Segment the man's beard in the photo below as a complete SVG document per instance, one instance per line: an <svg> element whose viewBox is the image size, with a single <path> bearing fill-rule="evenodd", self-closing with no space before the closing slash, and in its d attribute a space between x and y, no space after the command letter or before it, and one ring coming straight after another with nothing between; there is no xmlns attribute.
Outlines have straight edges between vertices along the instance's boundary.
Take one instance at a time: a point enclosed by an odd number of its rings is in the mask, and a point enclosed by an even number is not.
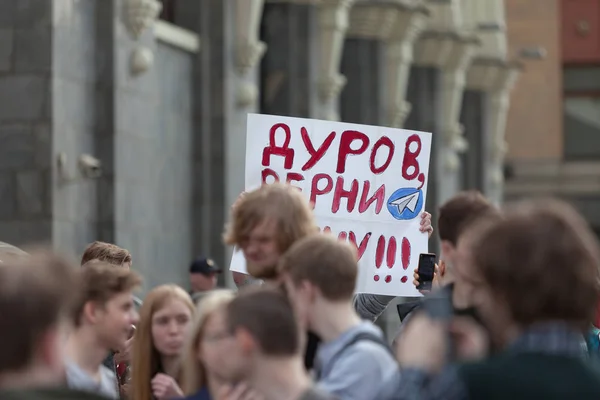
<svg viewBox="0 0 600 400"><path fill-rule="evenodd" d="M277 278L278 275L277 270L277 265L268 265L270 266L259 265L249 262L247 265L247 270L250 275L255 278L265 280L269 280Z"/></svg>

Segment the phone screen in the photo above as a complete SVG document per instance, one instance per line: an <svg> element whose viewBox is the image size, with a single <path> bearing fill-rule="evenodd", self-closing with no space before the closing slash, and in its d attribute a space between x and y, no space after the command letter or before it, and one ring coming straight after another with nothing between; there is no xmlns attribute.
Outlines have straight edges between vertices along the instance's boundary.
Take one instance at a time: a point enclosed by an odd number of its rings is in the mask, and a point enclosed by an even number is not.
<svg viewBox="0 0 600 400"><path fill-rule="evenodd" d="M427 290L431 289L431 284L433 280L434 276L435 268L436 255L431 253L422 253L419 257L418 271L419 277L419 284L418 289L423 290Z"/></svg>

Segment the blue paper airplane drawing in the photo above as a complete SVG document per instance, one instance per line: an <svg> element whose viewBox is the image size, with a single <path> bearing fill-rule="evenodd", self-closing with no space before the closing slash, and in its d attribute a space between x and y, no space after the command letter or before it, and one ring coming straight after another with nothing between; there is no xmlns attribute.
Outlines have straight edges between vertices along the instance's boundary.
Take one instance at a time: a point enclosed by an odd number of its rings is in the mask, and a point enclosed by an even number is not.
<svg viewBox="0 0 600 400"><path fill-rule="evenodd" d="M402 220L408 220L416 218L420 213L423 207L423 195L422 190L414 188L402 188L395 191L389 198L387 204L388 211L395 219Z"/></svg>

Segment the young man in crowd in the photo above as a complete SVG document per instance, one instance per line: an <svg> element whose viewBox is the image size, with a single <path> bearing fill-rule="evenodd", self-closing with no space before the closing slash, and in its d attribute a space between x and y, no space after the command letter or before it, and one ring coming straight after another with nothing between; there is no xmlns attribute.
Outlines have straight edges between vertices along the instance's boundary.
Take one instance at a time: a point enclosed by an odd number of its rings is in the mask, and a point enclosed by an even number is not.
<svg viewBox="0 0 600 400"><path fill-rule="evenodd" d="M488 216L492 217L500 215L500 210L487 199L479 191L466 191L458 194L447 201L439 208L438 230L441 241L440 267L436 273L434 285L438 287L443 287L451 298L455 314L476 316L473 309L468 302L468 297L464 292L462 282L456 275L456 262L457 243L468 226L478 219ZM398 309L403 325L408 322L412 314L422 303L421 299L413 302L405 303L398 305ZM419 276L416 269L413 282L417 287Z"/></svg>
<svg viewBox="0 0 600 400"><path fill-rule="evenodd" d="M216 288L217 282L217 274L222 272L221 270L212 259L202 257L193 261L189 268L191 289L190 294L195 302L199 301L203 294L204 294Z"/></svg>
<svg viewBox="0 0 600 400"><path fill-rule="evenodd" d="M225 380L232 382L245 382L265 400L334 400L331 396L314 388L312 382L303 365L300 346L300 331L290 301L282 291L272 286L260 287L244 288L237 297L228 304L225 310L216 313L222 316L218 319L223 325L223 332L220 339L215 345L221 348L223 356L219 365L211 365Z"/></svg>
<svg viewBox="0 0 600 400"><path fill-rule="evenodd" d="M599 282L600 251L596 237L581 216L568 204L556 201L529 201L515 206L506 213L503 219L479 221L459 241L456 273L469 287L468 292L489 332L489 337L499 354L485 358L486 347L477 326L456 320L450 323L455 353L460 357L481 360L459 367L447 365L449 325L429 318L424 312L415 317L398 343L398 358L402 367L402 378L392 396L380 399L442 399L446 400L491 399L572 399L590 400L600 398L600 376L588 366L581 345L581 332L589 328L600 295Z"/></svg>
<svg viewBox="0 0 600 400"><path fill-rule="evenodd" d="M315 364L316 379L320 388L344 400L363 400L374 399L381 387L397 370L397 365L380 329L371 322L362 320L354 309L352 300L358 274L357 252L350 244L340 241L332 235L320 235L314 234L298 241L280 258L279 271L302 326L316 333L322 341L317 353Z"/></svg>
<svg viewBox="0 0 600 400"><path fill-rule="evenodd" d="M281 256L297 241L319 231L309 202L296 188L286 184L277 183L263 186L253 191L243 194L232 208L231 219L225 234L225 242L242 250L246 260L248 273L254 278L272 281L278 281L277 264ZM355 307L362 318L375 320L385 309L393 297L368 294L361 294L356 297ZM305 357L306 368L311 369L319 339L314 334L309 333ZM430 214L424 212L421 219L420 230L430 235L433 231ZM244 283L248 281L240 274L234 274L237 283Z"/></svg>
<svg viewBox="0 0 600 400"><path fill-rule="evenodd" d="M57 399L72 400L102 400L99 396L65 388L64 383L65 370L64 359L64 346L70 327L70 314L77 297L79 284L79 272L75 265L51 253L40 253L34 252L29 257L6 257L0 265L0 317L6 324L0 332L0 400L53 400Z"/></svg>
<svg viewBox="0 0 600 400"><path fill-rule="evenodd" d="M74 330L68 340L67 353L69 361L67 363L67 380L69 387L102 394L110 398L118 398L120 394L113 371L102 364L111 349L124 347L131 334L132 325L137 324L138 316L133 303L133 292L141 283L140 276L128 268L116 268L112 265L101 261L90 261L82 267L81 297L73 313Z"/></svg>
<svg viewBox="0 0 600 400"><path fill-rule="evenodd" d="M129 251L114 244L98 241L94 241L86 247L82 256L81 263L82 266L91 261L95 260L105 262L116 267L122 267L126 269L130 269L132 264L132 257ZM133 345L133 337L128 340L123 348L111 350L103 364L117 374L116 365L121 364L125 365L131 361L131 353ZM134 296L134 301L137 306L141 306L141 300Z"/></svg>

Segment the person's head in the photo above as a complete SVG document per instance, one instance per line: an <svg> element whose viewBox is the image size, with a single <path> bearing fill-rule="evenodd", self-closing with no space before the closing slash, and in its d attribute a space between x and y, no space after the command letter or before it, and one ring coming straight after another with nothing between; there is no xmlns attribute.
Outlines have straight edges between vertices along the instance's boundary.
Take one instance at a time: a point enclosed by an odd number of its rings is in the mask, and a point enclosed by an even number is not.
<svg viewBox="0 0 600 400"><path fill-rule="evenodd" d="M576 329L588 329L593 319L599 296L599 275L600 252L596 238L582 217L568 203L552 200L539 200L520 203L508 209L504 218L493 223L481 225L472 232L472 263L465 263L464 267L474 289L473 298L481 317L493 335L496 346L503 346L520 331L539 323L550 322L564 322Z"/></svg>
<svg viewBox="0 0 600 400"><path fill-rule="evenodd" d="M82 291L79 301L73 312L73 320L77 330L83 330L88 333L95 336L96 342L108 349L122 349L131 334L132 326L138 322L138 315L133 303L133 291L141 285L141 277L130 269L122 268L117 268L106 262L94 260L82 265L82 281L81 285Z"/></svg>
<svg viewBox="0 0 600 400"><path fill-rule="evenodd" d="M198 258L191 264L189 269L190 275L190 283L193 292L202 292L214 289L217 283L217 273L222 272L213 260L208 258Z"/></svg>
<svg viewBox="0 0 600 400"><path fill-rule="evenodd" d="M296 241L318 230L309 202L298 190L290 185L279 183L262 186L258 189L246 194L232 210L231 220L225 234L225 243L239 247L242 250L246 259L248 272L254 277L262 279L271 279L276 277L276 267L279 257Z"/></svg>
<svg viewBox="0 0 600 400"><path fill-rule="evenodd" d="M302 324L307 324L310 329L318 329L318 316L320 312L326 313L328 309L325 304L338 303L351 305L358 274L357 255L356 249L348 243L340 240L329 234L314 234L297 241L281 258L278 267L287 291Z"/></svg>
<svg viewBox="0 0 600 400"><path fill-rule="evenodd" d="M241 290L238 295L227 305L222 313L224 320L224 332L215 332L221 339L221 361L216 365L212 366L217 374L227 381L234 382L251 379L255 371L261 369L261 363L267 360L284 360L297 359L298 363L303 364L300 355L300 331L295 318L293 309L289 300L283 292L272 287L262 287L248 287Z"/></svg>
<svg viewBox="0 0 600 400"><path fill-rule="evenodd" d="M144 299L140 314L140 321L136 330L133 348L132 379L132 384L136 389L134 393L134 400L151 398L150 382L153 376L161 370L163 360L176 358L180 358L191 328L195 309L189 294L176 285L169 284L159 286L151 290Z"/></svg>
<svg viewBox="0 0 600 400"><path fill-rule="evenodd" d="M33 386L58 385L64 381L64 347L70 327L70 313L77 298L77 290L80 286L80 272L75 264L54 254L43 252L35 252L26 257L11 257L4 259L0 266L0 318L4 322L0 334L0 388L22 384Z"/></svg>
<svg viewBox="0 0 600 400"><path fill-rule="evenodd" d="M450 265L454 264L454 254L459 238L459 232L462 226L471 221L479 215L487 213L491 210L498 209L478 191L473 190L461 192L447 201L439 207L438 228L439 235L441 242L441 250L444 261Z"/></svg>
<svg viewBox="0 0 600 400"><path fill-rule="evenodd" d="M196 311L196 316L186 351L184 353L181 387L186 395L191 395L207 385L207 374L214 374L213 368L220 363L222 354L221 345L224 338L228 336L223 313L225 307L235 296L234 292L223 289L209 292L199 301Z"/></svg>
<svg viewBox="0 0 600 400"><path fill-rule="evenodd" d="M122 266L127 268L131 268L132 257L129 251L113 244L97 241L95 241L87 246L82 256L81 263L82 266L90 261L97 260L105 262L114 266Z"/></svg>

